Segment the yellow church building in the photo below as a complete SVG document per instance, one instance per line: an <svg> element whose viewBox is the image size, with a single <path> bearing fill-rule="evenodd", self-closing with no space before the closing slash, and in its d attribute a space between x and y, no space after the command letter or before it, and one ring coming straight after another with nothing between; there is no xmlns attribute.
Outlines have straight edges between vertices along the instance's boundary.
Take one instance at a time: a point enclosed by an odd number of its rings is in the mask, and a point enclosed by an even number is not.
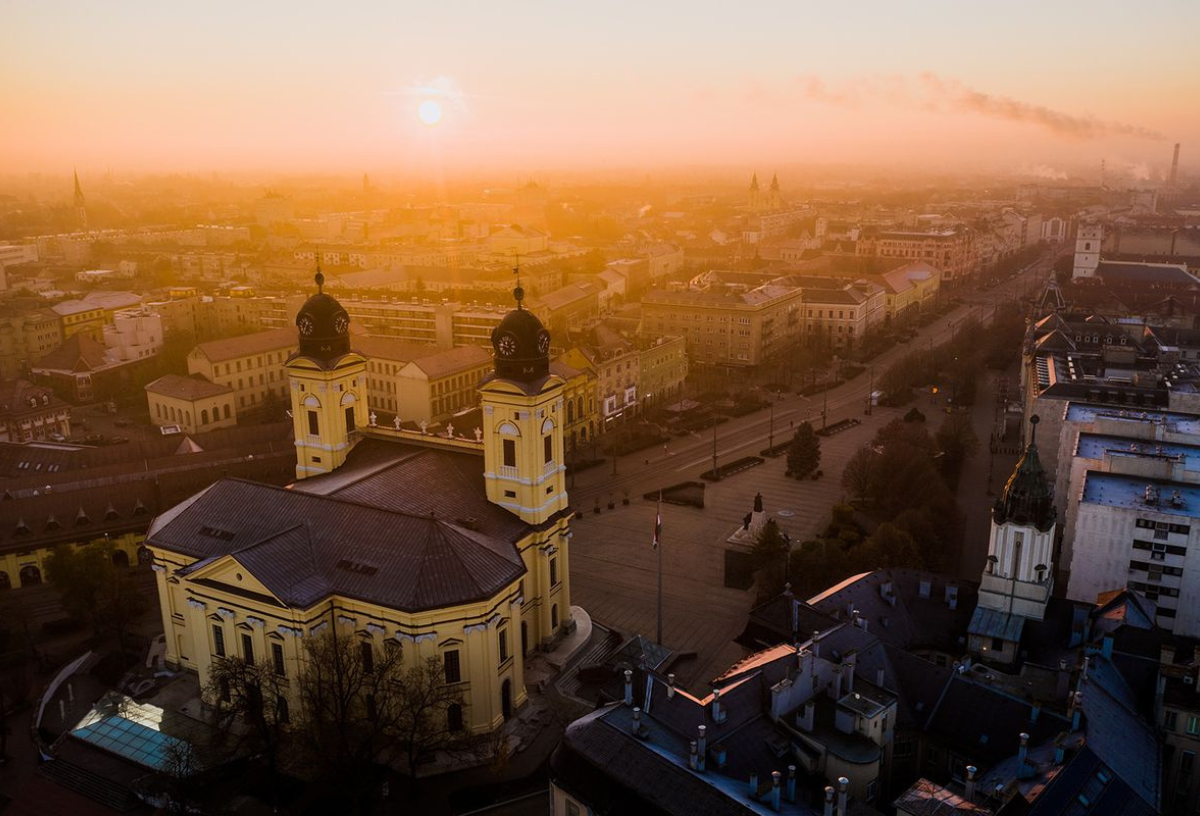
<svg viewBox="0 0 1200 816"><path fill-rule="evenodd" d="M446 682L461 688L463 703L446 712L450 727L481 735L497 728L526 700L524 659L535 650L549 648L574 625L569 608L569 509L565 487L563 379L549 371L550 334L520 302L493 331L494 369L480 384L483 425L475 440L438 437L373 426L368 422L366 358L351 348L348 313L323 288L319 271L318 290L297 313L298 347L287 362L296 450L296 484L283 488L237 479L223 479L157 518L146 539L156 570L169 664L196 672L205 685L214 661L230 655L265 662L287 678L305 671L303 641L333 629L374 649L399 643L407 666L435 655L443 664Z"/></svg>

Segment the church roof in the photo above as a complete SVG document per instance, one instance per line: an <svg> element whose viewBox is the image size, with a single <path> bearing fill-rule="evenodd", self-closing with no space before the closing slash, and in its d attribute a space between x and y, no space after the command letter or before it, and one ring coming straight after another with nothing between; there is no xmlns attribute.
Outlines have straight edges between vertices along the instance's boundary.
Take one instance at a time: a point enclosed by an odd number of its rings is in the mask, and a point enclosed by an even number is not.
<svg viewBox="0 0 1200 816"><path fill-rule="evenodd" d="M1000 524L1010 521L1020 524L1030 524L1043 531L1050 529L1055 519L1055 512L1050 485L1040 461L1035 440L1035 434L1038 417L1034 416L1031 421L1031 439L1025 453L1019 461L1002 494L994 506L993 517L995 523Z"/></svg>
<svg viewBox="0 0 1200 816"><path fill-rule="evenodd" d="M223 556L232 556L288 607L305 609L333 594L410 612L453 606L491 598L525 574L524 563L513 544L432 513L418 514L367 505L339 496L326 496L225 478L156 522L148 537L152 544L198 559L181 573L194 573Z"/></svg>

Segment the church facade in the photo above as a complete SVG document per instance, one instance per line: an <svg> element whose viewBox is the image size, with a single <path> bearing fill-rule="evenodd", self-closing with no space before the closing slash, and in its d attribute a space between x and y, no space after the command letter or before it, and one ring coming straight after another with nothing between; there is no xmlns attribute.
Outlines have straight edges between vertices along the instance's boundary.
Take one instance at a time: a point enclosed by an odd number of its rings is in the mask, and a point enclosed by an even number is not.
<svg viewBox="0 0 1200 816"><path fill-rule="evenodd" d="M482 424L473 439L437 437L374 425L366 407L366 358L350 348L349 316L335 299L323 293L318 272L318 292L298 312L299 347L287 362L296 448L296 482L287 488L225 478L157 518L147 537L157 577L168 664L194 672L205 686L215 661L234 656L265 662L290 680L305 671L304 640L332 631L359 642L362 650L402 649L406 666L435 656L444 666L445 682L461 688L463 704L447 713L451 726L476 735L496 730L526 699L525 657L550 646L574 625L570 610L569 564L570 512L565 487L563 379L549 372L549 334L520 301L494 331L495 370L480 383Z"/></svg>

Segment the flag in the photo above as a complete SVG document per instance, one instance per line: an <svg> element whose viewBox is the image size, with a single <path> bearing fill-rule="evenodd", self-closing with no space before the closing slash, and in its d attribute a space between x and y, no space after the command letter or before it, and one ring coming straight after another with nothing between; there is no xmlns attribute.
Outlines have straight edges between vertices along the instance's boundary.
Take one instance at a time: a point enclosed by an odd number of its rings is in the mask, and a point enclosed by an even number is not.
<svg viewBox="0 0 1200 816"><path fill-rule="evenodd" d="M657 508L655 525L652 546L656 550L660 543L662 527L661 514L661 492L660 494Z"/></svg>

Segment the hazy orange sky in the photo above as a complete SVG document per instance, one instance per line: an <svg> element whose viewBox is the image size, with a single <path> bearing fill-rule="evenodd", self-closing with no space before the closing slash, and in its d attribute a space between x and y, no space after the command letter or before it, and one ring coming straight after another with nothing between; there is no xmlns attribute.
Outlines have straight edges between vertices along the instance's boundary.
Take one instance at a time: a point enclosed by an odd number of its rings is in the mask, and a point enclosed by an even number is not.
<svg viewBox="0 0 1200 816"><path fill-rule="evenodd" d="M1200 3L1193 0L1128 2L886 3L738 2L402 2L72 2L0 0L5 46L0 52L0 172L202 171L217 170L416 172L437 176L481 169L527 173L566 168L647 168L698 165L758 167L826 163L1055 172L1096 168L1103 157L1114 170L1131 167L1135 175L1163 173L1175 141L1183 142L1184 165L1200 152L1200 61L1193 42L1200 27Z"/></svg>

